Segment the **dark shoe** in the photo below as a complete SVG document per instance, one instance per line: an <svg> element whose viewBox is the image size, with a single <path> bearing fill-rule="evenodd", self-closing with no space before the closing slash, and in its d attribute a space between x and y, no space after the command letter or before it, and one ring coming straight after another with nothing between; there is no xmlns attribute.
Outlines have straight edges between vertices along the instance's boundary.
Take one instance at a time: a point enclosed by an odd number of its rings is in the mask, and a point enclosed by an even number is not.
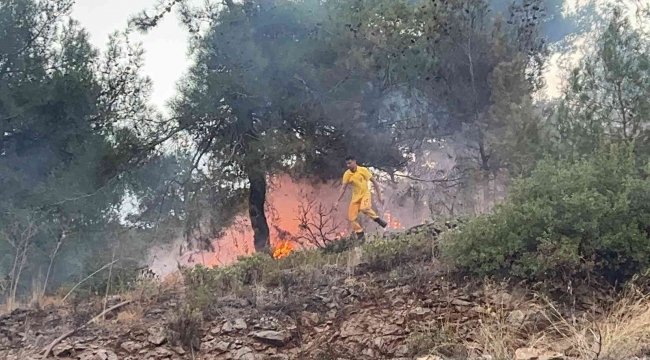
<svg viewBox="0 0 650 360"><path fill-rule="evenodd" d="M363 232L360 232L356 233L357 238L356 243L357 241L357 245L362 245L364 244L366 239L365 238L365 233Z"/></svg>
<svg viewBox="0 0 650 360"><path fill-rule="evenodd" d="M386 222L380 218L377 218L373 220L383 228L386 228L387 224L388 226L387 222Z"/></svg>

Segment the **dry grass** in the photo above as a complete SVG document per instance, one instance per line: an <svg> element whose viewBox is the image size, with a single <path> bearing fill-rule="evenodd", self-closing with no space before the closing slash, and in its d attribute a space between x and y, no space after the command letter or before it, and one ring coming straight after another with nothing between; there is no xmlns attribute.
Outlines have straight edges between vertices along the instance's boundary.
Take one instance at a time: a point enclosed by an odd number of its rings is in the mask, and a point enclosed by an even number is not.
<svg viewBox="0 0 650 360"><path fill-rule="evenodd" d="M135 305L131 305L129 309L122 311L117 314L116 321L119 323L128 325L139 322L143 319L144 309L142 306Z"/></svg>
<svg viewBox="0 0 650 360"><path fill-rule="evenodd" d="M54 307L58 307L63 305L62 297L58 296L40 296L31 300L30 305L31 307L44 309L45 308Z"/></svg>
<svg viewBox="0 0 650 360"><path fill-rule="evenodd" d="M590 359L617 359L633 357L649 346L650 342L650 295L626 296L619 300L608 314L592 321L570 321L565 318L554 324L554 328L561 334L565 341L571 344L573 350L581 355L581 358Z"/></svg>
<svg viewBox="0 0 650 360"><path fill-rule="evenodd" d="M9 313L13 310L13 305L9 303L4 303L6 304L0 304L0 316L5 315Z"/></svg>
<svg viewBox="0 0 650 360"><path fill-rule="evenodd" d="M602 336L602 353L609 357L617 358L631 356L641 351L643 347L650 344L650 297L644 296L636 300L624 299L618 303L613 312L606 318L604 323L599 324Z"/></svg>
<svg viewBox="0 0 650 360"><path fill-rule="evenodd" d="M182 285L183 278L180 272L176 271L164 277L160 283L159 287L162 292L175 290L179 289Z"/></svg>
<svg viewBox="0 0 650 360"><path fill-rule="evenodd" d="M3 304L0 304L0 315L4 315L10 313L14 310L18 308L28 308L43 309L53 307L58 307L63 305L61 296L38 296L32 295L31 299L27 303L19 302L14 302L10 299L7 299L7 302Z"/></svg>
<svg viewBox="0 0 650 360"><path fill-rule="evenodd" d="M577 359L628 359L643 355L650 343L650 296L637 293L625 294L614 304L609 312L601 315L586 313L574 318L563 316L558 308L547 302L537 301L513 302L508 306L492 305L477 309L481 314L477 321L470 323L462 323L444 321L426 325L415 330L409 340L411 348L419 354L425 353L456 357L475 357L488 354L494 359L511 359L524 354L543 357L558 354L562 354ZM526 321L520 322L513 312L535 314L543 320L538 329Z"/></svg>

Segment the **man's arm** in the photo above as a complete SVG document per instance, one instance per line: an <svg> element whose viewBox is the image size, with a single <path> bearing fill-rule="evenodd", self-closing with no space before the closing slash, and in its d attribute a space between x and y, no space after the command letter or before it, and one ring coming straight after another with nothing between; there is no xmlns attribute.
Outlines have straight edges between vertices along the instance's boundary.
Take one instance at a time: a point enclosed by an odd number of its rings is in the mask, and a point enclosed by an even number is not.
<svg viewBox="0 0 650 360"><path fill-rule="evenodd" d="M372 183L374 187L377 194L377 198L380 204L383 204L383 198L382 200L381 190L378 182L374 176L370 178L370 180Z"/></svg>
<svg viewBox="0 0 650 360"><path fill-rule="evenodd" d="M342 183L339 191L339 195L337 199L337 205L341 200L344 195L348 185L348 183Z"/></svg>

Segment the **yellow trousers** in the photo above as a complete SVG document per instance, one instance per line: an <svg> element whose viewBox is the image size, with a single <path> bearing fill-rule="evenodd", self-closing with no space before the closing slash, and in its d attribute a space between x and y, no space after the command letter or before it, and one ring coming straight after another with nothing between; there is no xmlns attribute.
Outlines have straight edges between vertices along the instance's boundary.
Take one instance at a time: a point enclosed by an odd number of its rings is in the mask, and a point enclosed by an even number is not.
<svg viewBox="0 0 650 360"><path fill-rule="evenodd" d="M375 220L379 216L372 210L371 205L371 197L369 193L361 199L360 200L351 202L349 208L348 219L356 233L364 232L362 227L357 220L360 211Z"/></svg>

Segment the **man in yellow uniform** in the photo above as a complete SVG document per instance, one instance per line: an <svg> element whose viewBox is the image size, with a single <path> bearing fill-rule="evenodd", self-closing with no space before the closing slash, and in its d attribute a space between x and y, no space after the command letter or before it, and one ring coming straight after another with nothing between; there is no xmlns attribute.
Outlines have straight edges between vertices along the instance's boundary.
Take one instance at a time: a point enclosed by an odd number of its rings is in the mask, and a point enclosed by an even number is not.
<svg viewBox="0 0 650 360"><path fill-rule="evenodd" d="M364 236L363 229L357 220L360 211L371 218L384 229L388 224L378 216L372 208L371 199L371 194L368 185L368 181L372 182L376 190L379 203L383 204L380 189L378 183L371 173L366 167L358 166L356 160L352 155L345 158L347 169L344 174L339 196L337 201L336 208L338 208L338 204L345 193L348 185L351 185L353 190L351 203L349 207L348 218L358 238L363 240Z"/></svg>

